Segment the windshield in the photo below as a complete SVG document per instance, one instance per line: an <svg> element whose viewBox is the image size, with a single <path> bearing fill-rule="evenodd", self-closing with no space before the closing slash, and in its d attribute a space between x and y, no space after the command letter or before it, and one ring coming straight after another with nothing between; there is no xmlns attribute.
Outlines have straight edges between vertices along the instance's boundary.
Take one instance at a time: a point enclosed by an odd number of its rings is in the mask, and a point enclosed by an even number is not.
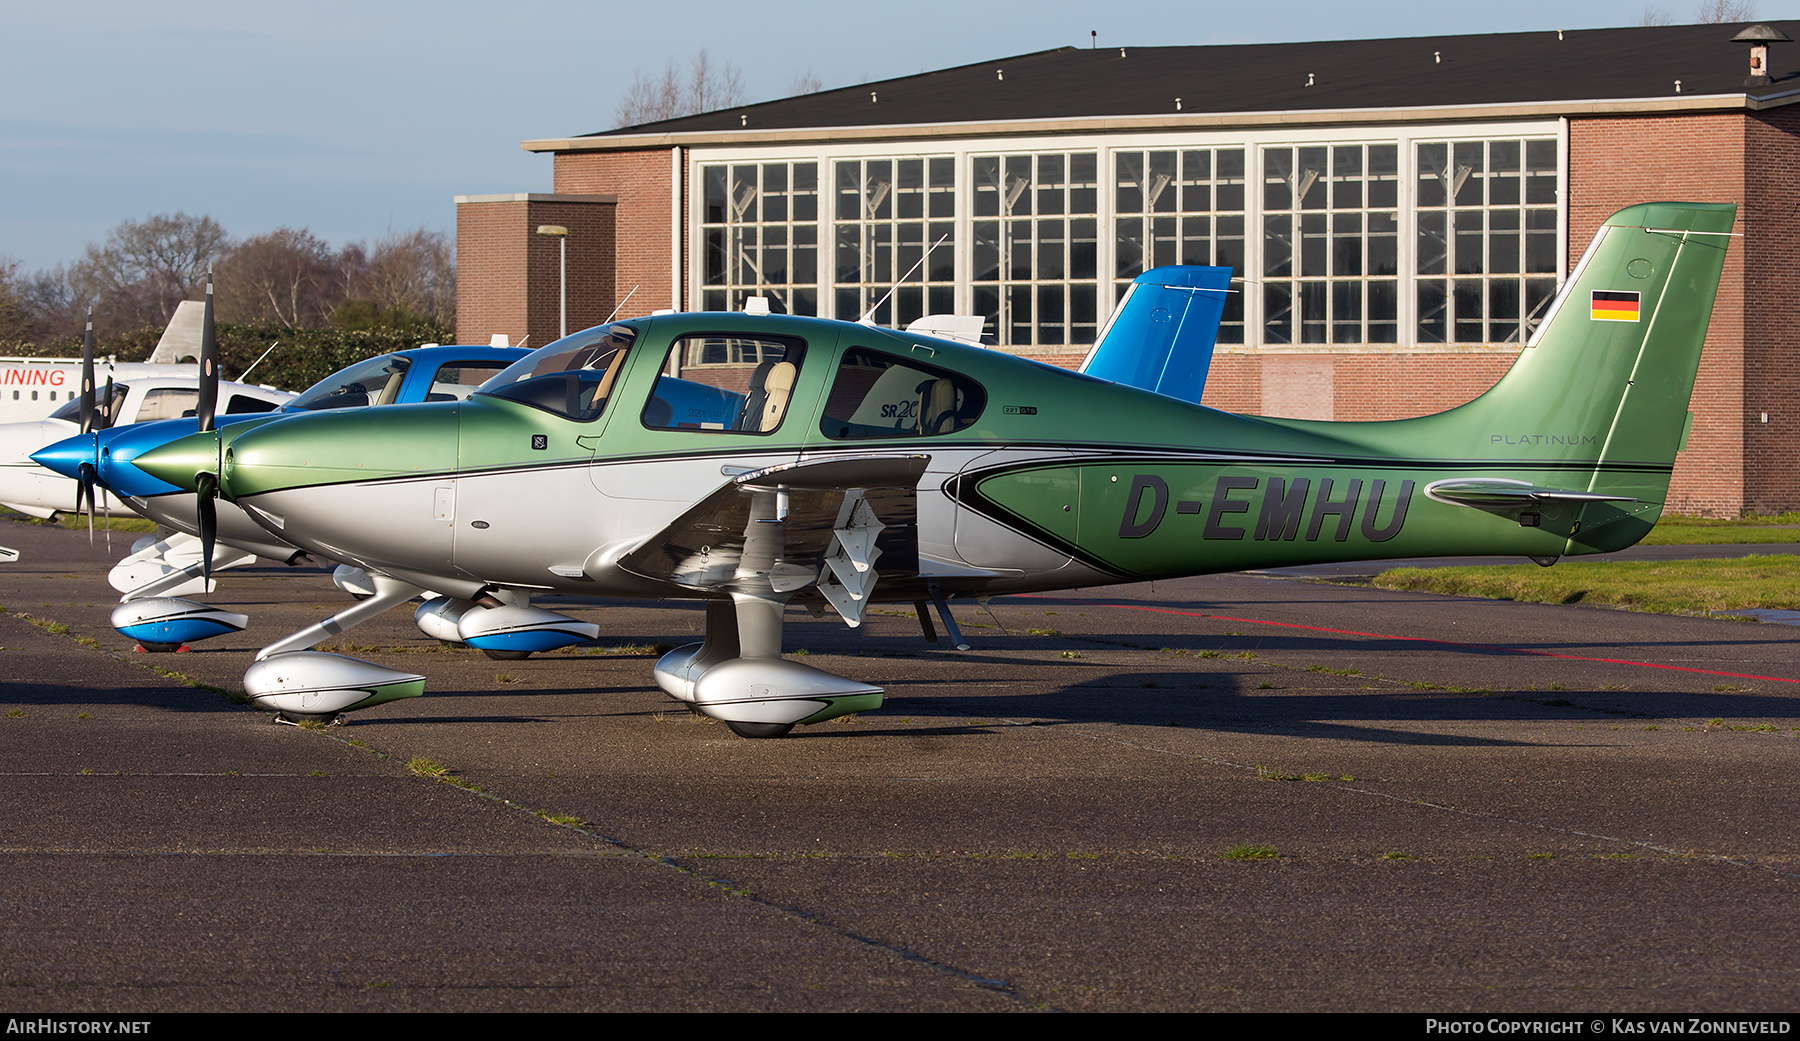
<svg viewBox="0 0 1800 1041"><path fill-rule="evenodd" d="M411 363L409 359L396 355L386 355L363 361L339 371L314 385L284 407L283 411L321 410L391 404L396 397L405 374Z"/></svg>
<svg viewBox="0 0 1800 1041"><path fill-rule="evenodd" d="M626 353L638 334L633 326L619 324L583 332L552 343L517 362L478 388L474 393L508 399L583 422L601 416L616 382Z"/></svg>
<svg viewBox="0 0 1800 1041"><path fill-rule="evenodd" d="M123 406L127 395L128 385L123 383L115 383L111 385L111 404L109 413L107 406L107 390L104 382L96 391L96 413L106 414L109 422L117 417L119 411ZM64 420L78 424L80 420L80 399L77 395L66 403L50 413L49 418Z"/></svg>

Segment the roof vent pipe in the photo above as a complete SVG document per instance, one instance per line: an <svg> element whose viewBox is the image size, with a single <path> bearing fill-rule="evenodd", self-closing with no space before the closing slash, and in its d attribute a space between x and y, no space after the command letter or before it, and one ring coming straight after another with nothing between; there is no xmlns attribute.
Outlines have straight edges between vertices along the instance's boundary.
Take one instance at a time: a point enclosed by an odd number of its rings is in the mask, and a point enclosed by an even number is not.
<svg viewBox="0 0 1800 1041"><path fill-rule="evenodd" d="M1768 24L1754 24L1744 29L1732 38L1731 43L1747 42L1751 44L1749 76L1742 82L1745 87L1766 85L1771 82L1768 61L1768 44L1782 42L1792 42L1791 38Z"/></svg>

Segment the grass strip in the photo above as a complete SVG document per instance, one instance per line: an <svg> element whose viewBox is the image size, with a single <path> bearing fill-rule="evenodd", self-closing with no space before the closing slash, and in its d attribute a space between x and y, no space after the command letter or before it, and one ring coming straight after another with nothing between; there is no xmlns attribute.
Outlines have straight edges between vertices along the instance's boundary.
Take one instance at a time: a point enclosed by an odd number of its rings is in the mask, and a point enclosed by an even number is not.
<svg viewBox="0 0 1800 1041"><path fill-rule="evenodd" d="M1800 556L1764 555L1732 559L1653 562L1562 562L1549 569L1532 564L1474 567L1392 569L1376 576L1372 583L1380 588L1542 603L1608 605L1649 612L1679 614L1706 614L1745 609L1800 609Z"/></svg>
<svg viewBox="0 0 1800 1041"><path fill-rule="evenodd" d="M1800 543L1800 527L1776 527L1765 525L1746 525L1727 522L1708 524L1696 523L1690 518L1681 518L1676 521L1660 521L1640 543L1646 545L1727 545Z"/></svg>
<svg viewBox="0 0 1800 1041"><path fill-rule="evenodd" d="M136 515L115 501L110 522L104 515L95 517L94 529L145 533L155 532L158 526L155 522ZM59 513L55 519L47 520L27 516L5 508L0 508L0 518L14 522L35 526L53 526L72 531L85 531L88 523L85 514Z"/></svg>

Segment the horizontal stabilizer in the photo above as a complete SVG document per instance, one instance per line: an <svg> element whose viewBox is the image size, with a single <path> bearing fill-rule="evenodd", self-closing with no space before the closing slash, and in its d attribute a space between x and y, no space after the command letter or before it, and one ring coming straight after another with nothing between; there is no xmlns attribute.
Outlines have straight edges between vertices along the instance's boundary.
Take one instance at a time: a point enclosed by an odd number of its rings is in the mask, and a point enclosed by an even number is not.
<svg viewBox="0 0 1800 1041"><path fill-rule="evenodd" d="M1427 497L1440 502L1491 511L1514 510L1547 503L1635 502L1635 497L1540 487L1524 481L1499 478L1461 478L1434 482L1425 487Z"/></svg>

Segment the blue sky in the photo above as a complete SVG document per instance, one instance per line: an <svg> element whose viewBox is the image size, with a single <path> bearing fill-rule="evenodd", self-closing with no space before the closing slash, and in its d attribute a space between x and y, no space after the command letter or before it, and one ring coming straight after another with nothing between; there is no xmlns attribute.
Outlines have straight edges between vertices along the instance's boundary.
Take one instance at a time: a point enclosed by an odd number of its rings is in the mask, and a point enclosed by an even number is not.
<svg viewBox="0 0 1800 1041"><path fill-rule="evenodd" d="M1634 25L1646 9L1643 0L1523 0L1482 6L1401 0L1372 5L1321 0L1268 4L1112 4L1055 0L1026 4L916 0L892 5L784 2L586 3L528 0L506 3L317 0L303 4L174 0L151 5L124 0L0 1L0 99L0 256L21 260L26 271L75 259L119 221L179 210L211 214L237 236L302 226L336 245L413 227L454 230L454 194L550 190L550 158L520 152L519 140L608 129L619 99L639 69L651 74L700 50L741 67L752 101L784 96L797 73L808 71L833 87L1069 44L1086 46L1094 29L1101 45L1245 43ZM1692 1L1660 4L1680 22L1692 18ZM1792 14L1765 0L1757 13L1765 19Z"/></svg>

